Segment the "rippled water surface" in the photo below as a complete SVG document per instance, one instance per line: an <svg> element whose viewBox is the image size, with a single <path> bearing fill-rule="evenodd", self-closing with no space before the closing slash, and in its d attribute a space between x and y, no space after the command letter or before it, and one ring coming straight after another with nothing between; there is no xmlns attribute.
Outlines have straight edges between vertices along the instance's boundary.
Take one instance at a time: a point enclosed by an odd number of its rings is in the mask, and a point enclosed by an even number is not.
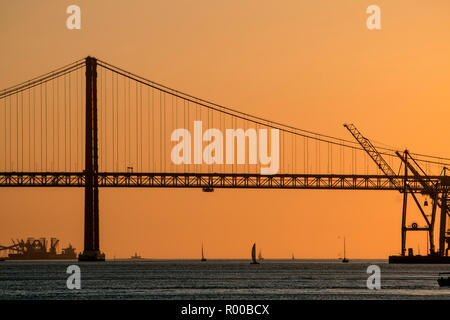
<svg viewBox="0 0 450 320"><path fill-rule="evenodd" d="M198 261L175 261L143 260L137 261L117 260L100 263L80 263L76 261L48 261L22 262L10 261L0 262L0 299L450 299L450 288L440 288L437 283L438 272L450 272L450 265L391 265L379 260L355 260L345 265L337 261L315 260L299 260L295 261L267 260L258 265L250 265L247 260L213 260L202 263ZM81 267L81 290L69 290L66 286L67 276L66 269L71 263ZM368 275L366 271L368 266L374 264L381 267L381 290L368 290L366 286Z"/></svg>

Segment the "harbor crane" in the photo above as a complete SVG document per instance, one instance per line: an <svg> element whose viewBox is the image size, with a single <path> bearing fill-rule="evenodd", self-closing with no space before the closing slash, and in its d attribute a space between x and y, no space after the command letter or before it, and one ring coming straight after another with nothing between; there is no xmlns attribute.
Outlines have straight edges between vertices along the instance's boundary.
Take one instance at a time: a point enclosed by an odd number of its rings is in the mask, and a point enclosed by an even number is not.
<svg viewBox="0 0 450 320"><path fill-rule="evenodd" d="M444 167L443 173L438 181L433 181L420 166L406 149L403 154L397 151L395 153L401 160L404 167L404 176L398 175L385 160L382 155L369 140L362 135L355 125L351 124L344 124L344 126L352 135L355 139L399 192L403 194L402 222L401 231L401 257L391 256L388 262L395 263L424 263L432 261L440 262L449 260L448 255L450 238L450 234L447 228L447 220L450 213L450 199L449 195L450 185L450 176L445 175L448 169ZM409 250L408 257L405 257L406 249L406 237L408 231L424 231L428 232L428 236L430 249L425 259L414 259L412 249ZM408 195L411 195L425 221L426 226L420 227L415 221L409 226L406 225L407 217L407 209ZM432 204L430 219L416 196L417 191L412 189L408 180L412 176L423 186L422 195L430 197ZM439 235L439 251L435 251L434 235L437 207L441 209ZM424 206L428 205L428 201L424 201Z"/></svg>

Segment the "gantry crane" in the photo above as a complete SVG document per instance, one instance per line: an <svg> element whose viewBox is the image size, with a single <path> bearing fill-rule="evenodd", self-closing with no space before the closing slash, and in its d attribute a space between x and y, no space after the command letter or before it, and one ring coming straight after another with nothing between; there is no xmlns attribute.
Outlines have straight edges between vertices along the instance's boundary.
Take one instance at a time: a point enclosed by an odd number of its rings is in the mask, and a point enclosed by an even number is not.
<svg viewBox="0 0 450 320"><path fill-rule="evenodd" d="M409 169L414 176L423 187L423 194L428 196L433 200L432 217L432 224L434 229L434 223L437 206L441 211L440 217L439 238L439 247L438 256L448 256L450 237L449 231L447 229L447 220L450 215L450 199L449 195L450 177L446 175L447 167L443 168L440 181L436 182L429 178L425 172L407 150L405 150L403 155L396 151L396 155L402 160L405 165L405 170Z"/></svg>
<svg viewBox="0 0 450 320"><path fill-rule="evenodd" d="M425 172L407 150L402 154L396 151L396 155L401 159L405 169L404 176L397 175L370 141L369 139L365 138L353 124L344 124L344 126L352 135L361 146L380 169L384 173L399 192L403 193L403 198L401 238L401 256L404 257L406 250L406 236L408 231L428 231L430 250L428 256L448 256L450 238L450 234L446 228L447 219L450 214L450 199L448 195L450 188L450 177L446 176L446 168L444 168L442 178L437 183L430 179ZM422 187L422 195L431 197L432 207L431 218L429 219L425 212L414 191L411 187L408 181L409 170ZM408 193L412 196L426 223L426 227L420 227L415 222L410 226L406 226L407 205ZM435 219L438 206L441 210L439 242L439 251L435 253L434 237ZM428 205L426 200L424 206ZM444 248L447 242L447 249ZM408 254L412 255L412 251Z"/></svg>

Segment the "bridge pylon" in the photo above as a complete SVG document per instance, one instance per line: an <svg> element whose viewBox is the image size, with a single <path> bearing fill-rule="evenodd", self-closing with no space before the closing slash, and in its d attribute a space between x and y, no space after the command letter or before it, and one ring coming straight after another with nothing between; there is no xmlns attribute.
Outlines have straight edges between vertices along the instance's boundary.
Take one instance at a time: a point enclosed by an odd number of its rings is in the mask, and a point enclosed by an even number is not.
<svg viewBox="0 0 450 320"><path fill-rule="evenodd" d="M79 254L78 261L105 261L105 253L101 253L99 243L99 205L98 174L98 139L97 104L97 60L92 57L86 57L86 119L85 152L85 168L84 172L85 184L85 211L84 252Z"/></svg>

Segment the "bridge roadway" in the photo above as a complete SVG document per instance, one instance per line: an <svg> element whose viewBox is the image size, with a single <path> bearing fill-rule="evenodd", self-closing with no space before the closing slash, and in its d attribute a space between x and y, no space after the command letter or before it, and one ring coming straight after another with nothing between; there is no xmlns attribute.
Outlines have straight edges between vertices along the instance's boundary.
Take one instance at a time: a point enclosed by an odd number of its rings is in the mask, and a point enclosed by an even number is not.
<svg viewBox="0 0 450 320"><path fill-rule="evenodd" d="M93 184L99 187L138 187L161 188L213 188L250 189L314 189L337 190L397 190L391 180L395 179L403 185L405 177L398 176L372 175L309 174L287 174L267 175L240 173L229 174L225 173L153 173L99 172ZM83 172L2 172L0 176L0 187L85 187L85 176ZM450 176L430 176L431 181L439 184L439 191L450 188ZM411 175L407 181L414 192L423 192L423 185Z"/></svg>

